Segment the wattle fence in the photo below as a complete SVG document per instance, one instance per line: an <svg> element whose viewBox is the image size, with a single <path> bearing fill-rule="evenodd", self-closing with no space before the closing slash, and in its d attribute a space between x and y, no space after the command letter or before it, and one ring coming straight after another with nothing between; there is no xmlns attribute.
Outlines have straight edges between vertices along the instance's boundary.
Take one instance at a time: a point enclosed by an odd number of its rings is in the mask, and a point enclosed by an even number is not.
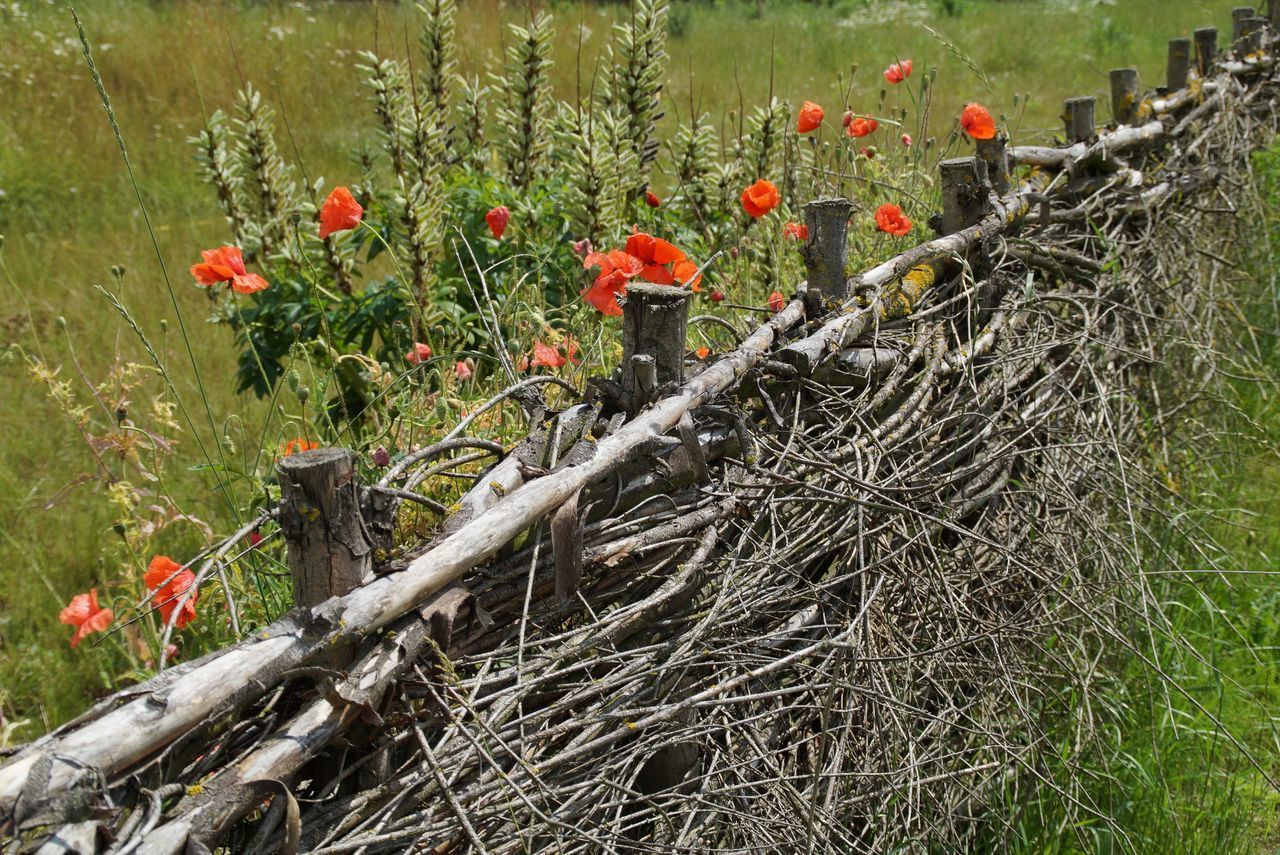
<svg viewBox="0 0 1280 855"><path fill-rule="evenodd" d="M1063 147L1007 147L1002 138L979 142L976 156L942 162L939 237L855 276L846 269L847 200L825 199L807 205L806 284L732 351L703 362L685 353L687 325L724 322L690 315L686 290L634 285L626 297L622 364L561 413L547 408L538 377L516 384L490 403L518 400L535 428L514 449L465 434L468 423L397 464L378 484L357 484L348 451L322 448L280 462L283 503L272 513L288 540L298 608L254 636L102 700L84 715L13 753L0 768L0 829L13 851L250 852L779 850L870 851L991 839L983 808L991 794L1077 782L1042 780L1056 711L1086 707L1099 657L1135 650L1132 632L1155 623L1138 566L1176 493L1168 481L1236 351L1241 284L1225 247L1248 239L1252 155L1276 129L1275 21L1238 13L1226 52L1210 27L1171 42L1164 86L1144 93L1132 68L1111 72L1113 124L1099 130L1091 97L1067 102ZM427 478L493 458L434 538L406 559L389 560L396 511Z"/></svg>

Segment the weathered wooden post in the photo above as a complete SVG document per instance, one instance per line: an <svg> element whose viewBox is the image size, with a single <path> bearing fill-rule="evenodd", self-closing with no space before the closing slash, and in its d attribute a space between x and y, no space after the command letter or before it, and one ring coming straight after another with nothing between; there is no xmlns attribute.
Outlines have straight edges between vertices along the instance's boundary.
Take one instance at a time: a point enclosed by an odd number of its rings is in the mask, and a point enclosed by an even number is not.
<svg viewBox="0 0 1280 855"><path fill-rule="evenodd" d="M646 284L628 284L623 309L622 400L633 416L651 401L660 385L682 382L690 292L680 287Z"/></svg>
<svg viewBox="0 0 1280 855"><path fill-rule="evenodd" d="M803 257L807 274L805 297L806 311L810 317L816 317L825 311L827 301L843 301L847 296L848 281L846 276L848 219L853 209L852 202L843 198L827 198L810 202L803 206L808 236L803 248Z"/></svg>
<svg viewBox="0 0 1280 855"><path fill-rule="evenodd" d="M1168 54L1166 88L1169 93L1175 92L1185 87L1187 83L1191 56L1191 40L1185 37L1168 40Z"/></svg>
<svg viewBox="0 0 1280 855"><path fill-rule="evenodd" d="M1239 51L1241 44L1241 40L1244 33L1244 21L1255 16L1255 11L1253 7L1236 7L1232 9L1232 46L1233 50Z"/></svg>
<svg viewBox="0 0 1280 855"><path fill-rule="evenodd" d="M1091 96L1069 98L1065 101L1064 118L1067 143L1088 142L1093 138L1095 130L1095 110L1096 98Z"/></svg>
<svg viewBox="0 0 1280 855"><path fill-rule="evenodd" d="M335 596L343 595L371 578L372 550L361 514L361 506L351 452L340 448L323 448L283 457L276 465L282 492L279 521L288 545L288 561L293 581L295 605L311 608Z"/></svg>
<svg viewBox="0 0 1280 855"><path fill-rule="evenodd" d="M1269 19L1271 27L1276 30L1280 30L1280 0L1269 0Z"/></svg>
<svg viewBox="0 0 1280 855"><path fill-rule="evenodd" d="M1199 75L1202 79L1208 76L1216 56L1217 38L1218 32L1215 27L1205 27L1194 30L1194 38L1196 49L1196 67Z"/></svg>
<svg viewBox="0 0 1280 855"><path fill-rule="evenodd" d="M1244 56L1261 50L1263 31L1267 24L1267 18L1252 16L1241 21L1241 30L1240 51Z"/></svg>
<svg viewBox="0 0 1280 855"><path fill-rule="evenodd" d="M992 187L998 194L1004 194L1008 192L1011 186L1011 176L1010 163L1007 151L1007 136L1000 131L994 138L976 141L976 154L985 163L988 177Z"/></svg>
<svg viewBox="0 0 1280 855"><path fill-rule="evenodd" d="M985 162L977 157L944 159L939 165L942 187L943 209L941 235L952 234L978 222L990 210L988 182Z"/></svg>
<svg viewBox="0 0 1280 855"><path fill-rule="evenodd" d="M1110 71L1111 96L1111 105L1113 120L1119 125L1132 125L1137 120L1139 107L1139 75L1136 68L1118 68Z"/></svg>

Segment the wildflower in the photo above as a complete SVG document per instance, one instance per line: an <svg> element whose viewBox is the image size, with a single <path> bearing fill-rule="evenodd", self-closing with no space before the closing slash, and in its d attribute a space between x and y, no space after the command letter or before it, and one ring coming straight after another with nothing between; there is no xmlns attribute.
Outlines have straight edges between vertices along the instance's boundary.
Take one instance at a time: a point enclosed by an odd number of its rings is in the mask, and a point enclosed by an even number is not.
<svg viewBox="0 0 1280 855"><path fill-rule="evenodd" d="M589 238L585 238L579 241L572 242L571 246L575 254L582 258L592 253L593 249L592 244Z"/></svg>
<svg viewBox="0 0 1280 855"><path fill-rule="evenodd" d="M642 262L640 277L648 282L667 285L673 284L675 280L672 272L666 265L686 261L685 254L671 243L660 238L637 232L630 236L625 245L625 252Z"/></svg>
<svg viewBox="0 0 1280 855"><path fill-rule="evenodd" d="M380 468L390 465L391 459L389 453L385 446L379 445L372 453L370 459L372 464Z"/></svg>
<svg viewBox="0 0 1280 855"><path fill-rule="evenodd" d="M821 106L813 102L805 101L799 111L796 128L798 133L808 133L818 128L822 123L824 116L824 111Z"/></svg>
<svg viewBox="0 0 1280 855"><path fill-rule="evenodd" d="M900 138L902 145L909 148L912 144L912 138L908 133L903 133Z"/></svg>
<svg viewBox="0 0 1280 855"><path fill-rule="evenodd" d="M775 290L768 296L768 306L771 311L778 312L782 310L786 305L787 301L781 292Z"/></svg>
<svg viewBox="0 0 1280 855"><path fill-rule="evenodd" d="M710 352L709 347L705 346L701 346L694 352L699 360L706 359Z"/></svg>
<svg viewBox="0 0 1280 855"><path fill-rule="evenodd" d="M652 208L658 208L662 204L660 199L653 191L646 190L645 197L645 203Z"/></svg>
<svg viewBox="0 0 1280 855"><path fill-rule="evenodd" d="M419 364L429 359L432 355L432 349L428 344L420 342L414 342L413 346L404 356L405 361L411 364Z"/></svg>
<svg viewBox="0 0 1280 855"><path fill-rule="evenodd" d="M247 542L250 549L256 548L264 539L262 535L257 531L255 530L249 533L247 537Z"/></svg>
<svg viewBox="0 0 1280 855"><path fill-rule="evenodd" d="M156 555L152 559L144 576L144 583L151 592L151 602L160 612L162 621L167 625L183 596L194 585L195 576L190 569L186 569L165 555ZM176 629L182 629L196 617L196 604L199 592L192 589L190 595L182 605L175 623Z"/></svg>
<svg viewBox="0 0 1280 855"><path fill-rule="evenodd" d="M873 118L859 116L852 119L848 126L847 134L851 137L859 138L867 136L878 128L878 122Z"/></svg>
<svg viewBox="0 0 1280 855"><path fill-rule="evenodd" d="M995 122L990 112L984 107L977 103L969 103L963 109L960 122L965 132L975 140L993 139L996 133Z"/></svg>
<svg viewBox="0 0 1280 855"><path fill-rule="evenodd" d="M527 354L521 356L516 365L517 369L522 372L528 371L531 363ZM621 313L619 309L619 314Z"/></svg>
<svg viewBox="0 0 1280 855"><path fill-rule="evenodd" d="M877 152L876 148L874 146L870 147L865 147L860 147L860 154L867 159L872 159L876 156Z"/></svg>
<svg viewBox="0 0 1280 855"><path fill-rule="evenodd" d="M722 302L725 298L724 293L718 290L713 290L709 295L711 300L716 303Z"/></svg>
<svg viewBox="0 0 1280 855"><path fill-rule="evenodd" d="M896 62L890 65L884 72L884 77L886 81L892 84L897 84L901 83L910 76L913 66L913 62L910 58L900 62Z"/></svg>
<svg viewBox="0 0 1280 855"><path fill-rule="evenodd" d="M853 120L854 116L852 112L846 109L842 117L842 126L847 129L851 124Z"/></svg>
<svg viewBox="0 0 1280 855"><path fill-rule="evenodd" d="M495 239L501 240L505 231L508 222L510 218L510 211L504 204L490 209L485 215L485 220L489 227Z"/></svg>
<svg viewBox="0 0 1280 855"><path fill-rule="evenodd" d="M806 224L798 224L794 222L786 222L783 227L783 233L784 237L794 240L807 240L809 236L809 231Z"/></svg>
<svg viewBox="0 0 1280 855"><path fill-rule="evenodd" d="M903 215L899 206L892 204L883 204L877 210L874 216L878 229L892 235L900 237L905 235L912 229L912 222Z"/></svg>
<svg viewBox="0 0 1280 855"><path fill-rule="evenodd" d="M299 437L287 441L284 447L283 456L290 456L293 454L313 450L318 447L318 443Z"/></svg>
<svg viewBox="0 0 1280 855"><path fill-rule="evenodd" d="M465 381L469 379L473 376L473 371L469 364L464 359L456 362L454 369L456 378L460 381Z"/></svg>
<svg viewBox="0 0 1280 855"><path fill-rule="evenodd" d="M254 293L268 288L268 283L260 275L247 273L241 250L233 246L222 246L216 249L201 251L203 262L192 266L189 271L198 284L205 287L210 287L223 282L229 282L233 292L244 294Z"/></svg>
<svg viewBox="0 0 1280 855"><path fill-rule="evenodd" d="M70 640L70 645L73 649L87 635L105 630L113 621L114 617L112 609L100 608L95 587L88 592L75 595L67 606L59 612L59 621L76 628Z"/></svg>
<svg viewBox="0 0 1280 855"><path fill-rule="evenodd" d="M354 229L361 223L363 208L355 199L347 187L341 186L334 188L324 201L320 213L320 223L319 238L324 239L335 232Z"/></svg>
<svg viewBox="0 0 1280 855"><path fill-rule="evenodd" d="M760 179L742 192L741 201L744 210L753 218L759 218L765 215L779 204L780 200L779 193L775 185L765 179Z"/></svg>
<svg viewBox="0 0 1280 855"><path fill-rule="evenodd" d="M606 253L592 252L587 255L583 263L584 269L598 266L601 270L591 287L583 291L584 300L606 316L619 316L623 313L616 298L625 292L626 281L640 274L644 266L642 261L629 253L619 250L613 250Z"/></svg>
<svg viewBox="0 0 1280 855"><path fill-rule="evenodd" d="M567 360L555 348L537 339L533 345L533 358L530 364L535 367L559 368L565 364Z"/></svg>

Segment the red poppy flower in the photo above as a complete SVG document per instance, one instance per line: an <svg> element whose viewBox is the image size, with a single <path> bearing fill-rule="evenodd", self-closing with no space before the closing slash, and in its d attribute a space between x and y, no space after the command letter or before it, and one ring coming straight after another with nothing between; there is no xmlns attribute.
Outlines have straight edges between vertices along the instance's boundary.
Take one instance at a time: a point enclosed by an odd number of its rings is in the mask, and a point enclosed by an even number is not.
<svg viewBox="0 0 1280 855"><path fill-rule="evenodd" d="M610 316L620 316L623 312L617 301L617 297L625 292L626 281L640 274L645 265L639 258L620 250L613 250L606 253L592 252L587 255L583 263L584 270L598 266L600 271L592 286L583 292L584 300L590 304L603 314Z"/></svg>
<svg viewBox="0 0 1280 855"><path fill-rule="evenodd" d="M685 261L685 254L671 243L644 233L637 232L630 236L625 245L625 252L644 263L640 275L642 279L657 284L669 285L674 283L674 275L667 265Z"/></svg>
<svg viewBox="0 0 1280 855"><path fill-rule="evenodd" d="M286 441L283 452L283 456L287 457L295 453L313 450L317 448L318 444L300 437Z"/></svg>
<svg viewBox="0 0 1280 855"><path fill-rule="evenodd" d="M786 222L783 227L783 233L784 237L794 240L807 240L809 236L809 231L806 224L798 224L794 222Z"/></svg>
<svg viewBox="0 0 1280 855"><path fill-rule="evenodd" d="M429 359L432 355L432 349L427 343L415 342L411 350L406 353L404 357L406 361L411 364L419 364Z"/></svg>
<svg viewBox="0 0 1280 855"><path fill-rule="evenodd" d="M355 199L346 186L340 186L334 188L324 201L320 213L320 223L319 238L324 239L335 232L353 229L361 223L363 208Z"/></svg>
<svg viewBox="0 0 1280 855"><path fill-rule="evenodd" d="M247 543L250 548L257 548L265 538L256 530L250 532L247 537Z"/></svg>
<svg viewBox="0 0 1280 855"><path fill-rule="evenodd" d="M658 208L662 204L660 199L653 191L646 191L645 196L645 203L652 208Z"/></svg>
<svg viewBox="0 0 1280 855"><path fill-rule="evenodd" d="M912 144L912 137L908 134L905 133L901 135L900 140L903 146L910 147Z"/></svg>
<svg viewBox="0 0 1280 855"><path fill-rule="evenodd" d="M779 312L785 307L787 303L786 299L781 292L775 290L768 296L768 306L771 311L775 312Z"/></svg>
<svg viewBox="0 0 1280 855"><path fill-rule="evenodd" d="M979 140L993 139L996 134L996 128L994 120L990 112L984 107L977 103L970 103L964 107L961 117L961 124L965 132L974 139Z"/></svg>
<svg viewBox="0 0 1280 855"><path fill-rule="evenodd" d="M165 555L157 555L152 559L144 576L144 583L151 592L151 602L160 612L162 621L167 625L174 611L179 608L179 602L195 582L195 574L189 569L185 569ZM196 604L199 592L192 589L190 595L182 605L175 623L176 629L182 629L196 617Z"/></svg>
<svg viewBox="0 0 1280 855"><path fill-rule="evenodd" d="M842 120L842 126L847 129L853 121L854 116L852 112L847 110L843 113Z"/></svg>
<svg viewBox="0 0 1280 855"><path fill-rule="evenodd" d="M744 210L753 218L759 218L764 216L779 204L780 196L776 186L767 180L761 179L742 192L741 201Z"/></svg>
<svg viewBox="0 0 1280 855"><path fill-rule="evenodd" d="M912 229L912 221L904 216L899 206L892 204L884 204L879 207L874 215L877 226L880 230L898 237L906 235Z"/></svg>
<svg viewBox="0 0 1280 855"><path fill-rule="evenodd" d="M873 118L859 116L852 119L848 125L847 133L851 137L860 138L868 135L875 131L878 127L878 122Z"/></svg>
<svg viewBox="0 0 1280 855"><path fill-rule="evenodd" d="M867 159L872 159L876 156L877 152L874 146L870 147L865 147L860 147L860 154Z"/></svg>
<svg viewBox="0 0 1280 855"><path fill-rule="evenodd" d="M910 76L913 66L913 62L910 58L900 62L896 62L890 65L884 72L884 77L886 81L892 84L897 84L901 83Z"/></svg>
<svg viewBox="0 0 1280 855"><path fill-rule="evenodd" d="M808 133L818 128L821 124L825 115L822 106L810 101L805 101L799 111L796 128L798 133Z"/></svg>
<svg viewBox="0 0 1280 855"><path fill-rule="evenodd" d="M469 379L473 376L473 372L469 364L465 361L457 361L455 364L455 375L459 381L465 381Z"/></svg>
<svg viewBox="0 0 1280 855"><path fill-rule="evenodd" d="M229 282L233 291L243 294L249 294L268 288L268 283L260 275L247 273L241 250L233 246L222 246L216 249L201 251L203 262L192 266L190 272L200 286L210 287L223 282Z"/></svg>
<svg viewBox="0 0 1280 855"><path fill-rule="evenodd" d="M510 217L510 211L504 204L490 209L485 215L485 220L489 227L495 239L501 240Z"/></svg>
<svg viewBox="0 0 1280 855"><path fill-rule="evenodd" d="M372 464L378 467L385 467L390 465L391 459L389 452L385 447L380 445L372 452L370 457Z"/></svg>
<svg viewBox="0 0 1280 855"><path fill-rule="evenodd" d="M696 357L701 360L706 359L710 352L709 347L705 346L700 346L695 352Z"/></svg>
<svg viewBox="0 0 1280 855"><path fill-rule="evenodd" d="M554 347L546 344L537 339L533 345L533 357L530 364L535 367L559 368L565 364L568 360Z"/></svg>
<svg viewBox="0 0 1280 855"><path fill-rule="evenodd" d="M73 649L87 635L102 631L112 623L114 618L113 611L108 608L100 608L95 588L86 593L75 595L67 606L59 612L59 621L76 628L70 640L70 645Z"/></svg>
<svg viewBox="0 0 1280 855"><path fill-rule="evenodd" d="M712 301L717 303L721 302L725 299L725 295L721 291L717 290L713 290L709 296Z"/></svg>

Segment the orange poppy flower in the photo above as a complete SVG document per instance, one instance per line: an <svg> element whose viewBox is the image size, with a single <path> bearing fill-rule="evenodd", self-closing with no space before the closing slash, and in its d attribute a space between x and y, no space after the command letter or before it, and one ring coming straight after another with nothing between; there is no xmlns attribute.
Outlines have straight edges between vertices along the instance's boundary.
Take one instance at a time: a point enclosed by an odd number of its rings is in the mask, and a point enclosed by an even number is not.
<svg viewBox="0 0 1280 855"><path fill-rule="evenodd" d="M847 132L850 137L860 138L868 135L875 131L878 127L878 122L873 118L859 116L852 119L849 123L847 128Z"/></svg>
<svg viewBox="0 0 1280 855"><path fill-rule="evenodd" d="M741 193L741 204L751 218L759 218L764 216L778 205L780 201L780 196L776 186L767 180L760 179Z"/></svg>
<svg viewBox="0 0 1280 855"><path fill-rule="evenodd" d="M963 109L960 122L965 132L975 140L983 140L995 138L996 128L994 120L990 112L984 107L977 103L969 103Z"/></svg>
<svg viewBox="0 0 1280 855"><path fill-rule="evenodd" d="M152 559L144 576L144 583L151 592L151 602L160 612L162 621L167 624L183 596L194 585L195 577L193 572L164 555L157 555ZM199 592L192 589L190 595L182 605L175 623L176 629L182 629L196 617L196 604Z"/></svg>
<svg viewBox="0 0 1280 855"><path fill-rule="evenodd" d="M818 128L821 124L825 115L822 106L810 101L804 101L798 115L796 130L800 134L808 133Z"/></svg>
<svg viewBox="0 0 1280 855"><path fill-rule="evenodd" d="M404 355L405 361L411 364L419 364L429 359L432 355L432 349L427 343L415 342L410 350Z"/></svg>
<svg viewBox="0 0 1280 855"><path fill-rule="evenodd" d="M295 438L286 442L283 451L283 456L287 457L297 452L303 452L313 450L318 447L318 443L302 438Z"/></svg>
<svg viewBox="0 0 1280 855"><path fill-rule="evenodd" d="M706 359L710 352L709 347L705 346L701 346L694 352L699 360Z"/></svg>
<svg viewBox="0 0 1280 855"><path fill-rule="evenodd" d="M334 188L324 201L320 213L320 223L319 238L324 239L336 232L354 229L361 223L363 208L355 199L347 187L341 186Z"/></svg>
<svg viewBox="0 0 1280 855"><path fill-rule="evenodd" d="M787 303L786 299L781 292L775 290L768 296L768 306L771 311L775 312L779 312L785 307Z"/></svg>
<svg viewBox="0 0 1280 855"><path fill-rule="evenodd" d="M806 224L798 224L794 222L786 222L783 227L783 233L784 237L794 240L807 240L809 235L809 231Z"/></svg>
<svg viewBox="0 0 1280 855"><path fill-rule="evenodd" d="M485 215L485 220L491 231L495 239L501 240L510 217L510 211L504 204L490 209Z"/></svg>
<svg viewBox="0 0 1280 855"><path fill-rule="evenodd" d="M216 249L201 251L203 262L192 266L189 271L198 284L208 288L223 282L229 282L233 292L244 294L254 293L268 288L268 283L260 275L247 273L241 250L233 246L222 246Z"/></svg>
<svg viewBox="0 0 1280 855"><path fill-rule="evenodd" d="M70 645L73 649L88 634L104 631L114 620L113 610L106 608L100 608L95 588L86 593L75 595L67 606L59 612L59 621L76 628L70 640Z"/></svg>
<svg viewBox="0 0 1280 855"><path fill-rule="evenodd" d="M570 361L577 363L578 344L572 337L567 337L562 345L558 348L544 343L540 340L535 340L533 347L533 358L530 363L531 366L538 367L558 368Z"/></svg>
<svg viewBox="0 0 1280 855"><path fill-rule="evenodd" d="M590 288L583 291L584 300L603 314L609 316L620 316L623 312L617 301L617 297L625 292L626 281L640 274L645 265L639 258L620 250L613 250L606 253L592 252L587 255L583 263L584 270L599 266L600 272Z"/></svg>
<svg viewBox="0 0 1280 855"><path fill-rule="evenodd" d="M700 276L690 281L697 271L697 265L687 259L685 253L667 241L637 231L629 237L625 246L625 251L643 263L640 277L652 283L669 285L677 283L688 284L694 292L700 291Z"/></svg>
<svg viewBox="0 0 1280 855"><path fill-rule="evenodd" d="M878 229L892 235L900 237L905 235L912 229L912 221L904 216L899 206L892 204L883 204L877 210L874 216Z"/></svg>
<svg viewBox="0 0 1280 855"><path fill-rule="evenodd" d="M660 199L653 191L646 191L645 196L645 203L652 208L658 208L662 204Z"/></svg>
<svg viewBox="0 0 1280 855"><path fill-rule="evenodd" d="M892 84L897 84L901 83L910 76L913 66L913 62L910 58L900 62L896 62L890 65L884 72L884 77L886 81Z"/></svg>

